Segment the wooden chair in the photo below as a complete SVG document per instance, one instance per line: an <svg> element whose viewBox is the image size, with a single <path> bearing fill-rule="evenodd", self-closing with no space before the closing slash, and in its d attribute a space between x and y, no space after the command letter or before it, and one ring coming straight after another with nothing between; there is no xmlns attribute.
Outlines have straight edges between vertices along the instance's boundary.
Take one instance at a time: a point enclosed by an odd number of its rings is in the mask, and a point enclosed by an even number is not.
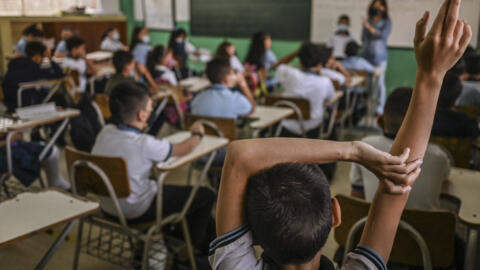
<svg viewBox="0 0 480 270"><path fill-rule="evenodd" d="M105 87L106 83L106 82L111 76L115 74L115 70L113 67L107 66L101 69L100 69L96 75L89 78L90 93L93 97L97 92L100 93L104 93L104 89L96 89L97 84L104 84L101 86Z"/></svg>
<svg viewBox="0 0 480 270"><path fill-rule="evenodd" d="M42 89L47 89L48 93L41 103L45 103L49 101L52 97L61 87L65 81L62 79L58 79L54 80L44 80L32 82L19 83L19 88L17 92L17 107L20 108L24 106L23 97L23 93L27 91L38 91ZM36 105L34 104L28 104L31 105Z"/></svg>
<svg viewBox="0 0 480 270"><path fill-rule="evenodd" d="M111 118L111 113L109 105L109 96L105 94L96 94L93 99L94 103L98 108L100 113L103 118L103 119L107 120Z"/></svg>
<svg viewBox="0 0 480 270"><path fill-rule="evenodd" d="M66 147L65 152L67 164L72 184L72 193L80 195L91 194L97 197L107 197L112 201L117 219L98 214L89 216L80 220L76 245L73 270L78 268L79 255L81 251L109 262L129 268L138 268L147 269L153 266L161 267L165 265L168 253L165 244L165 238L161 231L162 227L173 222L179 215L174 215L148 223L132 225L128 223L120 207L119 199L126 198L130 195L130 190L128 170L125 160L121 158L98 156L78 151L70 147ZM83 225L88 226L86 239L82 239L84 230ZM157 198L161 210L162 203L161 193ZM143 254L141 262L135 259L141 253Z"/></svg>
<svg viewBox="0 0 480 270"><path fill-rule="evenodd" d="M447 150L451 155L455 163L455 167L458 167L468 169L470 168L472 158L473 142L474 141L470 138L439 137L433 136L430 138L430 142L435 143L441 146Z"/></svg>
<svg viewBox="0 0 480 270"><path fill-rule="evenodd" d="M454 264L454 254L455 230L456 218L454 214L444 211L410 210L405 210L394 243L390 258L390 262L414 266L422 266L427 270L433 267L444 268L452 268ZM336 197L340 204L343 213L341 226L335 229L335 238L340 247L345 248L345 255L352 250L355 244L358 243L370 208L370 203L363 200L342 195L337 195Z"/></svg>
<svg viewBox="0 0 480 270"><path fill-rule="evenodd" d="M475 106L456 106L452 109L455 111L464 113L473 119L478 122L480 113L480 108L479 108Z"/></svg>
<svg viewBox="0 0 480 270"><path fill-rule="evenodd" d="M235 119L231 118L219 118L202 116L190 114L184 114L184 125L187 130L191 125L199 120L204 125L206 134L220 137L224 137L232 141L237 140L237 127Z"/></svg>

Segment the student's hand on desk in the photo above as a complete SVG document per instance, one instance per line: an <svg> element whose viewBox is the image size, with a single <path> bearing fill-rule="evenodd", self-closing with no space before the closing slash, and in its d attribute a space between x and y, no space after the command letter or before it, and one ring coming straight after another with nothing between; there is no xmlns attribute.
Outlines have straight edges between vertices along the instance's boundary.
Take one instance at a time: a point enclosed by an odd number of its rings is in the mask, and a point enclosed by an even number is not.
<svg viewBox="0 0 480 270"><path fill-rule="evenodd" d="M470 25L463 20L458 19L461 0L445 0L429 32L427 34L427 26L430 16L430 12L425 12L424 16L417 22L414 42L414 46L416 57L418 64L419 72L437 79L443 79L444 74L460 59L467 47L472 36L472 31Z"/></svg>
<svg viewBox="0 0 480 270"><path fill-rule="evenodd" d="M137 65L137 69L139 74L143 76L144 75L148 72L145 66L143 65L139 65L141 64Z"/></svg>
<svg viewBox="0 0 480 270"><path fill-rule="evenodd" d="M201 134L205 134L205 130L203 125L199 122L195 122L189 129L191 131L200 132Z"/></svg>
<svg viewBox="0 0 480 270"><path fill-rule="evenodd" d="M362 142L354 142L355 156L354 161L355 161L365 167L377 176L380 181L384 182L387 189L385 192L392 194L403 194L410 191L412 186L420 173L420 167L424 161L418 160L408 163L406 163L410 153L410 149L405 149L401 156L392 156L391 154L381 151L366 143Z"/></svg>

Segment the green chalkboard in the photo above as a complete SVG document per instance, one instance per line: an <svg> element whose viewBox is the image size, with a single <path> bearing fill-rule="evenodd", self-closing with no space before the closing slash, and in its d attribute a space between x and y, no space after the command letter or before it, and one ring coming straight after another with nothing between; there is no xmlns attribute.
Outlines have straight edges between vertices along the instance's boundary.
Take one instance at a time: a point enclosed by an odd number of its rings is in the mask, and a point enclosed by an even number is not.
<svg viewBox="0 0 480 270"><path fill-rule="evenodd" d="M249 37L254 33L258 31L265 31L271 34L272 38L276 39L291 40L310 40L310 20L311 0L191 0L191 34L198 36L239 37Z"/></svg>

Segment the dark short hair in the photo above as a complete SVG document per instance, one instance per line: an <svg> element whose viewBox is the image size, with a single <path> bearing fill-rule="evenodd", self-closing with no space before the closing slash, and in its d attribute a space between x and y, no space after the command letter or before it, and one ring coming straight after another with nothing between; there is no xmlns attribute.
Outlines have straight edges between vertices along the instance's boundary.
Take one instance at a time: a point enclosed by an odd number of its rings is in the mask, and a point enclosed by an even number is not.
<svg viewBox="0 0 480 270"><path fill-rule="evenodd" d="M166 46L162 45L159 45L155 46L153 50L152 50L148 53L147 58L146 66L148 70L151 74L154 74L155 72L156 67L162 59L164 59L167 54L169 50Z"/></svg>
<svg viewBox="0 0 480 270"><path fill-rule="evenodd" d="M231 71L232 70L229 59L221 58L215 58L207 64L206 69L206 75L212 84L217 84L222 83L222 82L225 78Z"/></svg>
<svg viewBox="0 0 480 270"><path fill-rule="evenodd" d="M25 49L25 53L26 57L30 59L37 55L39 55L43 56L47 48L46 47L42 42L35 41L31 41L27 43Z"/></svg>
<svg viewBox="0 0 480 270"><path fill-rule="evenodd" d="M448 72L455 75L459 77L465 74L466 70L466 63L464 59L462 58L460 58L457 62Z"/></svg>
<svg viewBox="0 0 480 270"><path fill-rule="evenodd" d="M325 65L330 57L331 51L327 48L310 42L306 42L302 44L300 49L299 54L300 61L304 68L311 68L319 65L320 64Z"/></svg>
<svg viewBox="0 0 480 270"><path fill-rule="evenodd" d="M141 110L145 108L147 101L150 96L150 92L146 86L140 83L136 82L126 82L119 84L112 89L109 100L109 105L112 115L111 119L114 124L127 124L131 121L135 119L137 113Z"/></svg>
<svg viewBox="0 0 480 270"><path fill-rule="evenodd" d="M339 16L338 22L343 21L341 20L346 20L350 22L350 18L347 14L343 14Z"/></svg>
<svg viewBox="0 0 480 270"><path fill-rule="evenodd" d="M476 75L480 74L480 55L473 55L468 57L467 57L465 61L466 63L466 72L471 75Z"/></svg>
<svg viewBox="0 0 480 270"><path fill-rule="evenodd" d="M134 58L132 53L128 51L118 50L120 51L116 51L113 55L113 59L112 61L114 66L117 73L122 73L122 72L125 67L126 66L132 62Z"/></svg>
<svg viewBox="0 0 480 270"><path fill-rule="evenodd" d="M44 32L38 28L36 24L34 24L28 27L23 31L23 35L27 36L38 37L44 37Z"/></svg>
<svg viewBox="0 0 480 270"><path fill-rule="evenodd" d="M460 79L455 73L447 72L445 76L443 81L439 98L438 103L438 108L446 109L450 109L454 105L462 90L462 83Z"/></svg>
<svg viewBox="0 0 480 270"><path fill-rule="evenodd" d="M279 265L301 264L311 261L325 244L332 227L332 209L330 189L327 179L317 164L290 163L284 163L259 172L249 178L246 193L246 219L254 238L264 249L264 255Z"/></svg>
<svg viewBox="0 0 480 270"><path fill-rule="evenodd" d="M66 42L66 46L68 50L69 51L82 45L85 44L85 40L79 37L75 36L74 36L64 41Z"/></svg>
<svg viewBox="0 0 480 270"><path fill-rule="evenodd" d="M345 53L347 57L356 56L358 55L358 50L359 52L360 46L354 41L352 41L348 43L345 49Z"/></svg>
<svg viewBox="0 0 480 270"><path fill-rule="evenodd" d="M413 92L413 88L409 87L399 87L394 90L388 97L385 104L384 109L383 120L384 130L387 131L393 135L397 134L400 128L408 109Z"/></svg>

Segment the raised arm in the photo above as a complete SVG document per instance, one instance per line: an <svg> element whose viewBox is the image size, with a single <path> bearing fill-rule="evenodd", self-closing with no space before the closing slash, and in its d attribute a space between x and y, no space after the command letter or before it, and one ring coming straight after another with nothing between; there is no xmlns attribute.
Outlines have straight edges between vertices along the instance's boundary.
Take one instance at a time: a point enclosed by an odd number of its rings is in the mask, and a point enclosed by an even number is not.
<svg viewBox="0 0 480 270"><path fill-rule="evenodd" d="M461 0L445 0L428 35L426 30L429 17L429 12L425 13L424 17L417 23L416 33L414 42L418 67L416 75L414 91L408 111L390 152L392 155L399 154L401 150L408 147L411 151L408 161L423 159L427 147L442 81L445 74L460 58L468 45L472 34L470 26L463 21L458 19L458 16ZM400 218L408 198L408 192L402 195L388 194L385 184L389 181L381 181L371 207L367 223L361 239L362 244L374 249L387 261L391 251ZM412 185L415 179L409 179Z"/></svg>
<svg viewBox="0 0 480 270"><path fill-rule="evenodd" d="M219 201L217 205L217 232L219 236L229 232L244 224L243 207L246 186L250 176L262 170L280 163L298 162L305 163L328 163L341 160L358 162L373 171L380 178L384 176L398 183L405 183L409 174L418 164L404 165L409 153L406 152L399 157L382 152L362 142L339 142L316 140L271 138L273 139L261 139L237 141L231 143L228 149L223 170L221 183L219 191Z"/></svg>

